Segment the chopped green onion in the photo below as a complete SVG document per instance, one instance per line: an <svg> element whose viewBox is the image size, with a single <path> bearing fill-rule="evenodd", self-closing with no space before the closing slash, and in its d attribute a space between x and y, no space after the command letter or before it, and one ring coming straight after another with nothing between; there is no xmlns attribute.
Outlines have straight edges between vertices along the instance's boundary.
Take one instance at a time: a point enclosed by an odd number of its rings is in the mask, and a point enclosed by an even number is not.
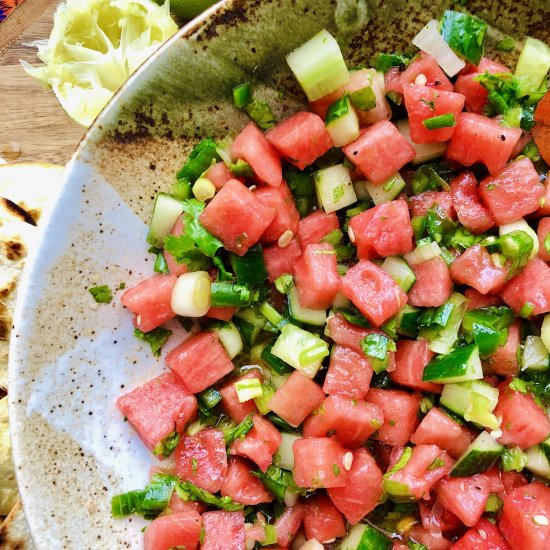
<svg viewBox="0 0 550 550"><path fill-rule="evenodd" d="M276 123L275 118L270 106L266 102L258 100L254 100L245 105L244 109L252 120L263 130L267 130L273 127Z"/></svg>
<svg viewBox="0 0 550 550"><path fill-rule="evenodd" d="M417 169L413 176L412 184L411 184L413 193L416 195L429 190L437 191L443 189L448 191L450 188L447 179L451 177L452 171L447 166L440 162L441 163L434 163L424 164Z"/></svg>
<svg viewBox="0 0 550 550"><path fill-rule="evenodd" d="M171 307L173 312L184 317L203 317L211 306L211 280L207 271L195 271L182 274L178 278L172 292Z"/></svg>
<svg viewBox="0 0 550 550"><path fill-rule="evenodd" d="M234 502L229 496L219 497L203 489L201 489L189 481L177 483L175 489L177 495L185 501L198 501L213 507L228 511L238 511L243 509L244 505Z"/></svg>
<svg viewBox="0 0 550 550"><path fill-rule="evenodd" d="M232 92L235 105L239 108L242 108L250 102L252 97L252 91L250 82L246 82L233 88Z"/></svg>
<svg viewBox="0 0 550 550"><path fill-rule="evenodd" d="M173 331L160 327L158 327L146 333L136 328L134 330L134 336L139 339L144 341L150 344L153 355L158 356L160 355L161 349L171 335Z"/></svg>
<svg viewBox="0 0 550 550"><path fill-rule="evenodd" d="M275 280L275 286L278 292L282 294L288 294L293 286L293 279L292 275L288 274L284 274L280 276Z"/></svg>
<svg viewBox="0 0 550 550"><path fill-rule="evenodd" d="M475 65L478 65L483 53L485 35L488 27L486 23L470 15L449 10L446 10L442 18L440 31L443 38L455 52L462 56Z"/></svg>
<svg viewBox="0 0 550 550"><path fill-rule="evenodd" d="M182 200L186 200L190 198L192 194L191 189L191 183L188 178L180 178L175 181L173 185L173 193L177 199Z"/></svg>
<svg viewBox="0 0 550 550"><path fill-rule="evenodd" d="M534 305L530 302L525 302L521 307L519 311L519 315L524 318L529 318L532 313L534 309Z"/></svg>
<svg viewBox="0 0 550 550"><path fill-rule="evenodd" d="M243 403L255 398L260 397L263 395L262 385L259 378L244 378L246 379L239 380L234 384L237 395L239 402Z"/></svg>
<svg viewBox="0 0 550 550"><path fill-rule="evenodd" d="M164 255L162 252L158 252L155 261L154 268L154 272L159 273L168 274L169 272L168 266L165 259Z"/></svg>
<svg viewBox="0 0 550 550"><path fill-rule="evenodd" d="M507 52L512 51L515 47L515 41L512 37L508 37L503 39L497 43L496 48L497 50Z"/></svg>
<svg viewBox="0 0 550 550"><path fill-rule="evenodd" d="M211 307L246 307L251 305L255 298L255 292L248 286L243 284L224 282L214 282L211 286Z"/></svg>
<svg viewBox="0 0 550 550"><path fill-rule="evenodd" d="M149 484L142 490L136 490L113 496L111 500L112 517L116 518L123 517L135 513L142 515L148 518L154 517L164 510L168 505L175 487L178 481L177 477L166 474L156 473L153 476Z"/></svg>
<svg viewBox="0 0 550 550"><path fill-rule="evenodd" d="M453 112L444 114L429 118L422 121L423 126L429 130L433 130L450 127L455 127L456 123Z"/></svg>
<svg viewBox="0 0 550 550"><path fill-rule="evenodd" d="M221 401L222 397L220 392L214 387L211 387L197 394L197 399L200 406L208 410L212 409Z"/></svg>
<svg viewBox="0 0 550 550"><path fill-rule="evenodd" d="M371 85L355 91L350 94L350 99L353 106L360 110L364 111L373 110L376 106L376 98L375 93Z"/></svg>
<svg viewBox="0 0 550 550"><path fill-rule="evenodd" d="M512 448L505 448L505 449L501 457L503 471L507 472L511 471L515 471L520 472L526 465L528 461L528 458L519 447L514 447Z"/></svg>
<svg viewBox="0 0 550 550"><path fill-rule="evenodd" d="M249 415L237 425L231 424L226 427L222 427L222 430L226 444L229 447L234 440L244 437L254 426L253 420L251 415Z"/></svg>
<svg viewBox="0 0 550 550"><path fill-rule="evenodd" d="M396 351L396 347L395 342L386 336L378 333L373 332L365 336L361 341L361 347L369 360L373 369L377 373L379 373L386 369L388 365L388 352L392 351Z"/></svg>
<svg viewBox="0 0 550 550"><path fill-rule="evenodd" d="M296 486L293 476L291 471L285 470L272 464L268 468L265 473L258 471L253 471L252 474L259 478L268 490L276 496L279 500L283 500L286 492L299 493L306 492Z"/></svg>
<svg viewBox="0 0 550 550"><path fill-rule="evenodd" d="M175 429L174 431L164 438L157 444L153 450L153 454L160 456L164 458L168 458L179 443L181 436Z"/></svg>
<svg viewBox="0 0 550 550"><path fill-rule="evenodd" d="M100 286L92 287L88 289L97 303L110 303L112 299L112 291L108 285L102 285Z"/></svg>
<svg viewBox="0 0 550 550"><path fill-rule="evenodd" d="M191 183L196 181L211 165L221 159L216 149L216 144L212 137L207 137L197 144L193 150L184 166L178 171L177 176L178 179L187 178Z"/></svg>
<svg viewBox="0 0 550 550"><path fill-rule="evenodd" d="M235 163L231 163L230 170L235 176L240 177L254 177L254 172L249 164L242 159L238 159Z"/></svg>
<svg viewBox="0 0 550 550"><path fill-rule="evenodd" d="M545 346L550 353L550 314L546 314L543 320L541 328L541 338Z"/></svg>

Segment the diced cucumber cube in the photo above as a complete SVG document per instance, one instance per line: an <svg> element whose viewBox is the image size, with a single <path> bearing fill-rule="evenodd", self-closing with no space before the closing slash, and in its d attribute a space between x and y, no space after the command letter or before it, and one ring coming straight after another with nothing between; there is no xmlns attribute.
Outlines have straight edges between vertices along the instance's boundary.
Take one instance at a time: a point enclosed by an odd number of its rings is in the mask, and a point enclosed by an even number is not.
<svg viewBox="0 0 550 550"><path fill-rule="evenodd" d="M525 453L527 457L527 463L525 467L533 473L545 479L550 479L550 466L548 458L542 446L538 445L527 450Z"/></svg>
<svg viewBox="0 0 550 550"><path fill-rule="evenodd" d="M530 335L525 338L521 359L521 370L542 371L548 370L550 363L550 355L541 337Z"/></svg>
<svg viewBox="0 0 550 550"><path fill-rule="evenodd" d="M391 201L398 197L405 187L406 183L399 173L399 171L381 185L376 185L368 181L365 183L365 187L370 196L375 204L376 205L383 204Z"/></svg>
<svg viewBox="0 0 550 550"><path fill-rule="evenodd" d="M277 452L274 457L275 465L286 470L294 470L294 461L293 446L294 442L303 438L300 435L283 432L281 432L281 443L278 448Z"/></svg>
<svg viewBox="0 0 550 550"><path fill-rule="evenodd" d="M298 322L309 324L316 326L324 326L327 318L326 310L318 310L304 307L300 304L297 290L293 283L290 289L288 296L289 309L291 317Z"/></svg>
<svg viewBox="0 0 550 550"><path fill-rule="evenodd" d="M336 147L342 147L353 141L359 137L359 120L348 95L346 95L330 105L327 112L326 121L326 128L333 142Z"/></svg>
<svg viewBox="0 0 550 550"><path fill-rule="evenodd" d="M339 164L318 171L314 175L315 187L318 200L320 204L327 213L333 212L346 207L358 201L351 181L349 170L343 164Z"/></svg>
<svg viewBox="0 0 550 550"><path fill-rule="evenodd" d="M323 30L289 54L286 58L288 65L310 101L315 101L335 91L350 80L350 75L338 44L334 37L327 30Z"/></svg>
<svg viewBox="0 0 550 550"><path fill-rule="evenodd" d="M517 63L515 72L515 76L519 78L521 83L521 90L522 94L527 95L537 92L544 80L550 68L550 47L542 41L531 37L527 37Z"/></svg>
<svg viewBox="0 0 550 550"><path fill-rule="evenodd" d="M472 476L483 472L489 469L502 454L505 448L497 442L487 431L482 431L476 438L458 460L449 474L454 477L463 477Z"/></svg>
<svg viewBox="0 0 550 550"><path fill-rule="evenodd" d="M483 373L477 345L468 345L454 350L445 355L438 355L433 358L424 369L422 380L445 384L459 382L481 379L483 378Z"/></svg>
<svg viewBox="0 0 550 550"><path fill-rule="evenodd" d="M219 322L213 323L210 327L211 330L217 334L221 344L222 344L230 358L232 359L240 353L243 349L243 343L240 332L232 321L228 321L226 322Z"/></svg>
<svg viewBox="0 0 550 550"><path fill-rule="evenodd" d="M408 292L416 281L416 277L413 271L405 261L400 256L391 256L386 258L381 266L381 269L390 275L398 284L404 292Z"/></svg>
<svg viewBox="0 0 550 550"><path fill-rule="evenodd" d="M328 344L323 340L317 336L292 324L288 323L283 328L272 349L272 354L284 361L310 378L314 378L322 364L323 358L329 355Z"/></svg>
<svg viewBox="0 0 550 550"><path fill-rule="evenodd" d="M401 134L409 143L415 151L415 157L412 162L413 165L418 165L440 157L445 154L447 147L447 143L445 142L424 143L418 144L412 141L410 137L410 131L408 119L402 119L396 122L397 129Z"/></svg>
<svg viewBox="0 0 550 550"><path fill-rule="evenodd" d="M146 240L148 244L157 248L162 248L164 244L164 237L169 235L175 223L183 211L183 206L181 201L169 194L165 193L158 193L153 207L153 211Z"/></svg>
<svg viewBox="0 0 550 550"><path fill-rule="evenodd" d="M351 528L347 536L342 539L338 547L339 550L388 550L393 547L393 542L384 534L374 527L368 524L357 524Z"/></svg>

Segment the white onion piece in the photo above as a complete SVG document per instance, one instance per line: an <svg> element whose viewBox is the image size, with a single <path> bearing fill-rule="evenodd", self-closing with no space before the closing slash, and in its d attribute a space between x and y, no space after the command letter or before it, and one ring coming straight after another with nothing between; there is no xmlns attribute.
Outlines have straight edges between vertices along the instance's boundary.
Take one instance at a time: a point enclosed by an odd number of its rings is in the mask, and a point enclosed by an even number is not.
<svg viewBox="0 0 550 550"><path fill-rule="evenodd" d="M300 547L300 550L324 550L324 545L315 539L309 539L307 542Z"/></svg>
<svg viewBox="0 0 550 550"><path fill-rule="evenodd" d="M431 55L435 58L437 62L446 74L451 77L454 76L465 67L465 62L456 55L438 31L439 22L435 20L431 20L412 40L414 45Z"/></svg>
<svg viewBox="0 0 550 550"><path fill-rule="evenodd" d="M174 313L186 317L201 317L205 315L210 308L211 296L211 281L210 277L206 271L197 271L195 272L190 272L180 275L173 288L171 300L171 307Z"/></svg>

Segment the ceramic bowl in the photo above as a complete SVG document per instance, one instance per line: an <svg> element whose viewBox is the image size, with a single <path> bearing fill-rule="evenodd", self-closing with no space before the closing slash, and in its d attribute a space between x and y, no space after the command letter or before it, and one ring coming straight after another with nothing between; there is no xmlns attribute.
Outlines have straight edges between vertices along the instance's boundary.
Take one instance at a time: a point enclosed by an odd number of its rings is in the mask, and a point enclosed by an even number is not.
<svg viewBox="0 0 550 550"><path fill-rule="evenodd" d="M136 518L113 520L110 513L111 495L145 485L153 458L115 408L115 398L160 373L164 360L152 357L149 350L133 336L130 314L120 306L121 289L110 304L96 304L86 288L103 283L116 290L123 283L130 286L152 273L152 258L145 242L146 228L156 192L169 189L175 173L198 138L210 135L218 138L241 128L248 119L232 105L231 88L255 75L257 95L271 103L279 120L304 107L304 98L285 64L285 55L324 27L337 36L351 65L372 62L377 51L399 51L408 47L411 39L427 20L438 18L451 3L434 0L319 0L230 0L217 5L185 27L140 68L97 119L66 168L62 192L46 221L41 244L32 256L25 273L12 338L10 373L10 412L18 482L33 538L39 550L85 549L141 548L143 522ZM548 41L550 6L548 1L470 0L467 8L501 31L519 38L528 34ZM489 50L501 36L495 29L490 33Z"/></svg>

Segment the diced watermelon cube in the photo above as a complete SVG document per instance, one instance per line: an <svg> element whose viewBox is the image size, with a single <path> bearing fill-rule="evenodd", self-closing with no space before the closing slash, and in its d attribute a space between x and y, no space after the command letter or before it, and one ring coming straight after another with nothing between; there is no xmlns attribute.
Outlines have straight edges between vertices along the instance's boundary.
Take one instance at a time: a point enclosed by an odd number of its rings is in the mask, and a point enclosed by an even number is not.
<svg viewBox="0 0 550 550"><path fill-rule="evenodd" d="M307 500L305 505L306 509L303 521L305 533L308 540L315 539L321 543L331 541L346 534L346 527L344 519L342 515L327 495L321 494L317 494Z"/></svg>
<svg viewBox="0 0 550 550"><path fill-rule="evenodd" d="M465 171L451 180L450 184L452 201L459 220L468 230L475 234L479 234L484 232L491 228L495 223L491 214L481 203L478 194L477 185L477 181L473 173L469 171Z"/></svg>
<svg viewBox="0 0 550 550"><path fill-rule="evenodd" d="M521 324L516 320L508 329L508 335L505 345L497 348L496 352L487 359L483 361L484 373L498 374L507 377L513 376L519 374L518 351L518 347L521 342Z"/></svg>
<svg viewBox="0 0 550 550"><path fill-rule="evenodd" d="M238 179L232 173L223 161L221 161L214 164L209 168L204 177L213 183L217 190L221 189L230 179Z"/></svg>
<svg viewBox="0 0 550 550"><path fill-rule="evenodd" d="M348 482L345 486L328 489L328 494L335 505L344 515L350 524L355 525L360 521L378 505L382 496L382 486L383 474L376 462L367 449L363 448L353 452L353 459L351 467L348 473Z"/></svg>
<svg viewBox="0 0 550 550"><path fill-rule="evenodd" d="M493 550L508 550L510 548L495 525L485 518L481 518L478 523L464 534L453 546L451 550L474 550L482 548L487 548Z"/></svg>
<svg viewBox="0 0 550 550"><path fill-rule="evenodd" d="M377 122L363 131L357 139L341 149L354 165L374 184L381 184L385 182L406 164L415 158L415 152L413 148L390 121L385 120Z"/></svg>
<svg viewBox="0 0 550 550"><path fill-rule="evenodd" d="M197 412L198 408L196 399L174 374L167 372L122 396L117 401L117 407L135 429L146 446L152 451L165 438L175 430L180 434L189 422L193 420Z"/></svg>
<svg viewBox="0 0 550 550"><path fill-rule="evenodd" d="M522 474L514 471L508 472L500 471L501 482L503 486L503 489L499 495L503 499L507 496L513 491L517 488L528 484L527 478Z"/></svg>
<svg viewBox="0 0 550 550"><path fill-rule="evenodd" d="M284 120L268 131L265 136L268 142L287 160L302 170L328 151L333 145L332 141L323 121L318 115L310 112L299 112Z"/></svg>
<svg viewBox="0 0 550 550"><path fill-rule="evenodd" d="M484 512L490 492L489 487L489 480L486 475L481 474L470 477L447 477L440 480L436 486L435 490L439 499L445 508L455 514L465 525L470 527L477 524Z"/></svg>
<svg viewBox="0 0 550 550"><path fill-rule="evenodd" d="M382 409L377 405L360 400L353 400L341 395L330 395L323 402L319 409L305 420L303 428L303 437L314 437L319 438L332 436L343 446L350 449L354 449L363 446L369 437L383 424L384 420Z"/></svg>
<svg viewBox="0 0 550 550"><path fill-rule="evenodd" d="M318 488L342 487L346 485L348 472L344 466L344 457L348 451L332 438L304 438L296 440L293 444L293 451L295 463L294 474L294 480L299 487Z"/></svg>
<svg viewBox="0 0 550 550"><path fill-rule="evenodd" d="M371 87L375 95L375 99L376 103L375 107L366 111L355 108L359 121L361 126L366 126L382 120L387 120L391 118L392 112L385 95L384 84L384 79L381 73L377 73L374 69L361 69L350 73L350 80L338 90L320 99L310 103L311 109L324 120L329 106L340 98L346 93L351 93L362 89L366 87Z"/></svg>
<svg viewBox="0 0 550 550"><path fill-rule="evenodd" d="M275 210L276 214L274 219L264 232L261 238L261 243L269 243L277 241L286 231L291 231L294 235L297 233L300 216L296 208L295 202L292 194L284 180L279 187L262 187L256 190L254 194L256 198L266 206Z"/></svg>
<svg viewBox="0 0 550 550"><path fill-rule="evenodd" d="M413 306L424 307L437 307L441 305L449 299L452 293L453 287L451 277L448 266L442 257L438 256L427 261L411 266L411 267L417 279L408 293L408 303Z"/></svg>
<svg viewBox="0 0 550 550"><path fill-rule="evenodd" d="M379 331L364 328L353 324L347 321L341 314L338 313L328 318L327 323L331 339L338 344L349 348L361 355L364 355L361 345L361 341L369 334L375 332L382 333Z"/></svg>
<svg viewBox="0 0 550 550"><path fill-rule="evenodd" d="M488 177L481 181L479 189L482 200L489 210L497 224L504 224L516 221L528 214L536 211L540 205L540 201L544 195L545 191L544 187L540 182L539 176L529 158L525 157L509 164L496 174Z"/></svg>
<svg viewBox="0 0 550 550"><path fill-rule="evenodd" d="M175 547L184 548L191 550L195 550L199 544L202 522L201 516L196 511L187 511L161 516L153 520L147 527L144 534L144 550L168 550Z"/></svg>
<svg viewBox="0 0 550 550"><path fill-rule="evenodd" d="M410 216L407 204L404 200L395 200L371 208L351 218L350 227L352 238L357 247L357 251L359 259L370 259L395 255L399 255L409 252L413 249L413 231L410 221Z"/></svg>
<svg viewBox="0 0 550 550"><path fill-rule="evenodd" d="M201 550L242 550L245 546L245 539L244 516L242 511L235 512L217 511L204 513L202 516L204 531L204 538L201 543Z"/></svg>
<svg viewBox="0 0 550 550"><path fill-rule="evenodd" d="M228 464L224 436L220 429L213 428L204 429L192 436L184 436L175 451L175 461L177 476L186 481L190 481L199 487L213 493L219 492L227 473Z"/></svg>
<svg viewBox="0 0 550 550"><path fill-rule="evenodd" d="M550 261L550 244L544 244L547 238L549 243L550 243L550 217L546 217L541 219L538 225L537 232L539 244L539 251L538 256L541 260L546 261Z"/></svg>
<svg viewBox="0 0 550 550"><path fill-rule="evenodd" d="M211 318L223 321L229 321L237 310L237 308L231 307L210 307L208 311L205 316Z"/></svg>
<svg viewBox="0 0 550 550"><path fill-rule="evenodd" d="M376 265L368 260L361 260L348 270L342 281L342 291L371 323L374 327L379 327L407 303L407 297L392 277Z"/></svg>
<svg viewBox="0 0 550 550"><path fill-rule="evenodd" d="M197 393L207 388L232 371L234 366L215 333L209 332L203 332L189 338L169 352L165 358L167 366L179 377L190 391Z"/></svg>
<svg viewBox="0 0 550 550"><path fill-rule="evenodd" d="M316 309L326 309L330 307L341 287L341 278L337 270L337 264L336 253L332 245L328 243L308 245L303 251L303 256L294 264L294 280L299 299L300 305L307 308Z"/></svg>
<svg viewBox="0 0 550 550"><path fill-rule="evenodd" d="M194 511L201 514L207 510L207 506L199 502L191 501L186 501L179 497L175 491L174 491L170 500L168 507L170 511L175 513L182 512Z"/></svg>
<svg viewBox="0 0 550 550"><path fill-rule="evenodd" d="M416 445L436 445L441 449L447 451L452 457L457 458L468 448L473 439L473 434L469 429L459 424L439 408L433 407L422 420L416 430L409 440Z"/></svg>
<svg viewBox="0 0 550 550"><path fill-rule="evenodd" d="M261 372L255 369L238 378L230 381L219 389L222 398L220 404L222 408L234 421L238 423L244 420L249 414L258 412L258 410L253 399L243 402L239 401L235 385L236 381L254 378L262 379Z"/></svg>
<svg viewBox="0 0 550 550"><path fill-rule="evenodd" d="M415 430L419 423L418 414L420 407L421 396L418 394L410 394L404 391L398 390L384 390L375 388L371 388L366 397L366 401L380 406L383 412L384 423L373 438L392 446L402 446L406 444Z"/></svg>
<svg viewBox="0 0 550 550"><path fill-rule="evenodd" d="M364 353L359 353L349 348L338 345L334 345L331 352L330 362L323 386L323 391L328 394L338 394L353 399L363 399L369 390L371 379L374 371Z"/></svg>
<svg viewBox="0 0 550 550"><path fill-rule="evenodd" d="M426 529L420 525L413 525L406 533L408 540L417 544L421 544L430 550L450 550L452 547L452 543L438 532L434 532ZM406 549L410 549L410 547L407 543Z"/></svg>
<svg viewBox="0 0 550 550"><path fill-rule="evenodd" d="M321 210L317 210L299 221L297 238L303 251L309 245L318 243L331 232L340 228L338 217L335 212L327 213Z"/></svg>
<svg viewBox="0 0 550 550"><path fill-rule="evenodd" d="M518 314L523 306L528 303L532 305L531 315L537 315L550 311L550 266L538 258L533 258L527 264L523 272L509 281L500 294L505 303L511 307Z"/></svg>
<svg viewBox="0 0 550 550"><path fill-rule="evenodd" d="M474 79L481 74L487 73L491 74L504 73L502 74L510 73L509 69L497 62L482 58L476 71L465 73L461 73L458 77L455 84L455 91L465 96L465 104L468 110L475 113L482 114L487 103L488 92L481 84Z"/></svg>
<svg viewBox="0 0 550 550"><path fill-rule="evenodd" d="M411 62L404 72L394 71L394 78L389 83L386 77L386 91L393 91L403 94L405 85L414 84L418 76L423 75L427 78L426 86L432 87L438 90L445 91L453 91L453 86L443 71L439 66L435 58L425 52L421 52L419 56Z"/></svg>
<svg viewBox="0 0 550 550"><path fill-rule="evenodd" d="M450 267L450 274L456 283L469 285L482 294L486 294L499 291L505 283L508 271L505 267L501 267L494 264L490 254L485 247L476 244L469 248L453 261Z"/></svg>
<svg viewBox="0 0 550 550"><path fill-rule="evenodd" d="M269 276L269 281L273 282L280 276L284 274L292 274L295 264L302 256L302 250L297 240L293 239L287 246L282 248L277 245L274 245L263 249L263 256Z"/></svg>
<svg viewBox="0 0 550 550"><path fill-rule="evenodd" d="M546 520L550 517L550 489L539 482L533 482L511 492L504 500L501 519L498 526L512 550L521 550L542 549L546 547L550 538L550 526Z"/></svg>
<svg viewBox="0 0 550 550"><path fill-rule="evenodd" d="M277 535L277 541L278 545L284 548L288 547L298 531L300 527L306 511L305 505L299 503L291 508L287 508L277 519L274 525Z"/></svg>
<svg viewBox="0 0 550 550"><path fill-rule="evenodd" d="M468 288L464 293L465 296L469 301L467 305L467 311L483 307L491 306L495 306L502 305L502 299L497 295L487 294L485 295L480 293L476 290L472 288Z"/></svg>
<svg viewBox="0 0 550 550"><path fill-rule="evenodd" d="M275 413L292 425L296 426L300 425L309 414L315 409L320 406L325 397L324 392L318 384L303 374L299 371L294 371L289 377L277 390L269 402L268 405Z"/></svg>
<svg viewBox="0 0 550 550"><path fill-rule="evenodd" d="M177 275L171 275L159 274L144 280L134 287L129 289L122 295L121 300L122 304L134 313L134 326L143 332L148 332L177 316L172 310L171 305L172 290L177 280Z"/></svg>
<svg viewBox="0 0 550 550"><path fill-rule="evenodd" d="M449 472L454 464L454 460L449 457L446 452L435 445L416 445L412 450L412 454L404 467L393 472L392 471L394 464L390 464L389 470L386 474L386 480L390 482L404 486L402 490L407 491L409 496L416 500L428 497L430 491L434 484ZM395 456L397 460L401 457L402 452Z"/></svg>
<svg viewBox="0 0 550 550"><path fill-rule="evenodd" d="M479 114L462 112L457 118L457 125L448 146L446 154L448 159L453 160L465 166L470 166L477 162L483 162L491 174L496 174L501 171L511 155L513 149L520 137L522 132L520 128L503 127L499 122Z"/></svg>
<svg viewBox="0 0 550 550"><path fill-rule="evenodd" d="M495 416L502 419L500 427L502 434L498 441L503 445L518 446L524 450L540 443L550 435L550 420L543 409L536 404L532 394L515 391L508 387L508 383L502 383L499 387L499 399L494 412Z"/></svg>
<svg viewBox="0 0 550 550"><path fill-rule="evenodd" d="M257 464L264 473L268 467L272 462L272 457L277 451L282 439L280 434L273 424L259 415L255 414L252 417L254 426L245 436L234 441L231 446L231 454L242 456L248 458Z"/></svg>
<svg viewBox="0 0 550 550"><path fill-rule="evenodd" d="M434 354L429 348L426 341L416 340L399 340L397 343L397 351L395 355L396 368L389 373L393 381L401 385L417 390L437 393L441 393L441 385L430 382L423 382L422 377L424 369Z"/></svg>
<svg viewBox="0 0 550 550"><path fill-rule="evenodd" d="M417 195L410 197L410 206L412 216L423 216L427 213L429 209L439 206L445 213L448 218L454 220L456 217L456 213L453 204L451 194L446 191L426 191Z"/></svg>
<svg viewBox="0 0 550 550"><path fill-rule="evenodd" d="M253 192L237 180L232 179L228 182L222 188L208 204L199 217L200 221L208 231L220 239L223 243L225 248L241 256L245 254L251 246L257 243L264 232L270 225L275 217L276 211L259 200Z"/></svg>
<svg viewBox="0 0 550 550"><path fill-rule="evenodd" d="M263 132L260 131L252 121L241 132L235 139L231 147L231 157L245 160L251 167L258 179L272 186L277 186L281 184L282 180L282 171L281 162L278 153L267 140Z"/></svg>
<svg viewBox="0 0 550 550"><path fill-rule="evenodd" d="M178 263L174 257L168 251L164 250L163 252L164 258L166 262L169 274L178 276L187 272L188 270L186 263ZM172 229L170 234L174 236L178 236L182 234L184 229L183 213L177 220Z"/></svg>
<svg viewBox="0 0 550 550"><path fill-rule="evenodd" d="M407 110L410 130L410 135L413 142L417 143L440 142L449 140L455 129L455 125L439 129L429 130L422 124L426 120L441 115L452 114L456 120L464 105L465 97L461 94L450 91L437 90L430 86L408 85L403 88L405 105Z"/></svg>
<svg viewBox="0 0 550 550"><path fill-rule="evenodd" d="M265 488L261 481L251 473L252 469L250 463L242 458L234 457L230 459L226 478L221 488L221 495L224 497L229 497L235 502L247 505L254 505L273 501L273 496Z"/></svg>

